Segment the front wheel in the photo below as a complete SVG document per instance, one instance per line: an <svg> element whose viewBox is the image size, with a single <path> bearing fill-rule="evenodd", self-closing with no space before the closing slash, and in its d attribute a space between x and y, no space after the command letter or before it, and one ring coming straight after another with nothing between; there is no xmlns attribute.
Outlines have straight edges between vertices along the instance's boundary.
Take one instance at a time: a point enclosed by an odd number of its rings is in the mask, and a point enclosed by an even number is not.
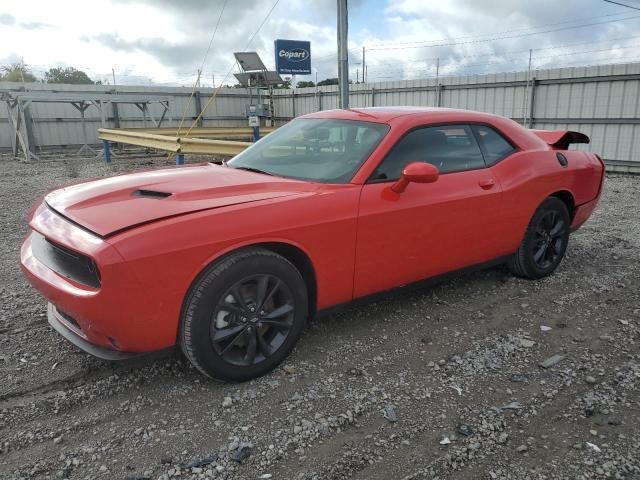
<svg viewBox="0 0 640 480"><path fill-rule="evenodd" d="M521 245L509 260L507 264L513 274L524 278L537 279L547 276L554 272L563 259L568 243L569 235L570 217L566 206L561 200L555 197L548 197L539 207L534 214L530 222Z"/></svg>
<svg viewBox="0 0 640 480"><path fill-rule="evenodd" d="M231 381L244 381L264 374L282 362L294 346L303 331L308 313L307 294L305 283L298 270L284 257L265 249L253 248L230 254L206 269L190 290L185 306L181 326L181 347L186 356L197 369L208 376Z"/></svg>

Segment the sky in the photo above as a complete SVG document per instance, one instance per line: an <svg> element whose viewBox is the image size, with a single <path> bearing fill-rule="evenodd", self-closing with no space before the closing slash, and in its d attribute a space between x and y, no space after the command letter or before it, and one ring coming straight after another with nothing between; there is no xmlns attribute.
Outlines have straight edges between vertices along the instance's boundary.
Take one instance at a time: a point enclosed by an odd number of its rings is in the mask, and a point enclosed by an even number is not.
<svg viewBox="0 0 640 480"><path fill-rule="evenodd" d="M114 72L117 84L191 85L202 66L201 85L235 84L233 51L257 51L270 69L274 66L274 38L309 40L311 44L312 76L297 76L296 81L337 77L336 0L20 0L0 0L0 66L22 60L40 78L48 68L72 66L85 71L92 79L112 84ZM442 76L527 70L531 48L532 69L640 61L640 11L597 0L349 0L349 30L350 76L354 82L362 79L362 50L364 46L368 82L424 78ZM640 0L619 0L640 9Z"/></svg>

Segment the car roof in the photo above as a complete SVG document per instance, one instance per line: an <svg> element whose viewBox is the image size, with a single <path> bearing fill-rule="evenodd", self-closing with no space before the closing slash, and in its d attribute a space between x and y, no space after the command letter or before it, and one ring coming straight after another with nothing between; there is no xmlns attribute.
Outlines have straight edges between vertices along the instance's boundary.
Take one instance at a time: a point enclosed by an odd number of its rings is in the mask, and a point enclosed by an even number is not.
<svg viewBox="0 0 640 480"><path fill-rule="evenodd" d="M459 109L435 107L416 107L404 106L402 107L373 107L346 109L336 109L317 112L304 115L298 118L317 118L368 121L382 123L386 123L396 118L412 115L423 115L431 117L444 116L449 116L457 114L461 115L461 120L486 120L495 119L495 115L474 111Z"/></svg>

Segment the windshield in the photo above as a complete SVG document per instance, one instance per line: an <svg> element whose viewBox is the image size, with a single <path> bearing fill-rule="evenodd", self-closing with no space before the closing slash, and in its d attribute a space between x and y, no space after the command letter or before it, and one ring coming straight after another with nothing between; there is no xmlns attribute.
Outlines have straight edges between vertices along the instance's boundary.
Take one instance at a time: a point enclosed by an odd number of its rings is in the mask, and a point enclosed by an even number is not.
<svg viewBox="0 0 640 480"><path fill-rule="evenodd" d="M231 167L251 170L284 177L330 183L345 183L349 181L378 144L389 129L388 125L368 122L327 119L297 119L281 127L235 157L226 164Z"/></svg>

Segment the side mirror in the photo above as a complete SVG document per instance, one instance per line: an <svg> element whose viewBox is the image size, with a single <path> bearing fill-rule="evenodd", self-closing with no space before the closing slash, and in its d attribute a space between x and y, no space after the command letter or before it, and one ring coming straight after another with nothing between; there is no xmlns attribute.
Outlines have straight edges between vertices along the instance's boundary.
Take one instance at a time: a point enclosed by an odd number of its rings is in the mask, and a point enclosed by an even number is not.
<svg viewBox="0 0 640 480"><path fill-rule="evenodd" d="M433 183L438 179L439 175L438 169L433 165L429 163L419 162L411 162L404 169L401 177L390 189L396 193L402 193L411 182L418 183Z"/></svg>

